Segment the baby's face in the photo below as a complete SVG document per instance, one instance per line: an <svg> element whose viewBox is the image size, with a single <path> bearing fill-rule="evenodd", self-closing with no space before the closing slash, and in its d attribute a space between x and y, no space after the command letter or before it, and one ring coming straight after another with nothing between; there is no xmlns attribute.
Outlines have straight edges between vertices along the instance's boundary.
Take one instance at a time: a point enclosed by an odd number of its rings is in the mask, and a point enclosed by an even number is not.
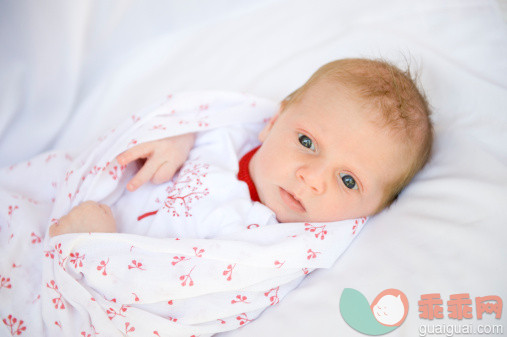
<svg viewBox="0 0 507 337"><path fill-rule="evenodd" d="M336 221L372 215L381 204L387 186L398 178L407 170L409 162L403 146L389 135L387 130L373 123L364 104L341 86L323 81L319 81L311 86L303 95L300 100L290 105L283 111L274 116L259 135L262 145L253 157L249 165L250 174L258 192L261 202L273 210L279 222L319 222Z"/></svg>

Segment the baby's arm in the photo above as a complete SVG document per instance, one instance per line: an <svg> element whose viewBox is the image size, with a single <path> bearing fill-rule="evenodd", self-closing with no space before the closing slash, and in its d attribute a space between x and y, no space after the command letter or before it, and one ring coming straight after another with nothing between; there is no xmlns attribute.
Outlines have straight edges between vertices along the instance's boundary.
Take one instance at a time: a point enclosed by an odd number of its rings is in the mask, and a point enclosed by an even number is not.
<svg viewBox="0 0 507 337"><path fill-rule="evenodd" d="M195 134L191 133L162 139L137 145L117 156L117 160L120 165L126 165L131 162L138 159L146 159L142 167L130 181L127 186L128 190L133 191L151 179L153 183L158 184L169 181L174 175L177 170L184 164L195 141ZM60 218L57 223L51 226L48 233L52 237L58 235L69 233L106 232L116 232L116 223L109 206L92 201L86 201L75 207L66 215Z"/></svg>
<svg viewBox="0 0 507 337"><path fill-rule="evenodd" d="M49 229L49 235L52 237L58 235L70 233L106 232L107 233L111 233L116 232L116 223L110 208L107 205L98 203L93 201L85 201L72 209L68 214L60 218L57 223L52 225Z"/></svg>
<svg viewBox="0 0 507 337"><path fill-rule="evenodd" d="M131 162L138 159L146 159L142 167L139 171L128 183L127 188L130 191L134 191L149 180L156 184L164 183L172 179L177 170L182 166L188 157L188 155L195 142L195 134L191 133L182 135L170 137L137 145L117 156L117 160L120 165L126 165Z"/></svg>

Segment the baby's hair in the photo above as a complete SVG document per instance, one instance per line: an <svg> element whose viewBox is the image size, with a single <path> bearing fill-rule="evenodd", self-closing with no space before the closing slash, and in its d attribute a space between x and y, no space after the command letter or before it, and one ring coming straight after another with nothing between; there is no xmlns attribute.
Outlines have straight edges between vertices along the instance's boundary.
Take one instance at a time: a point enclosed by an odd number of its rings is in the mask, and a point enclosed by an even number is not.
<svg viewBox="0 0 507 337"><path fill-rule="evenodd" d="M375 118L376 121L397 135L401 142L405 142L413 159L404 175L388 186L382 202L376 213L391 205L403 189L425 165L430 157L433 141L433 128L430 117L431 112L425 96L418 88L409 70L403 71L384 60L375 60L354 58L337 60L326 64L317 70L305 84L285 98L281 105L283 109L299 100L310 86L323 79L337 82L349 89L363 99L367 106L380 113L382 118Z"/></svg>

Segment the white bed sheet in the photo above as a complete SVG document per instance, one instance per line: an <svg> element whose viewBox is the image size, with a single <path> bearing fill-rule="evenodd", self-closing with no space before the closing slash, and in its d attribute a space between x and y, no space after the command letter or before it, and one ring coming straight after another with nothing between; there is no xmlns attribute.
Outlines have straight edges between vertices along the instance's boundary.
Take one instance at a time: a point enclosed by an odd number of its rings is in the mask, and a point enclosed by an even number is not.
<svg viewBox="0 0 507 337"><path fill-rule="evenodd" d="M496 1L491 0L345 1L326 0L308 1L265 0L261 2L221 0L217 1L192 0L183 2L26 2L0 2L0 165L10 165L52 148L79 149L115 123L164 95L174 91L211 89L243 91L278 100L303 83L316 68L330 60L346 57L383 57L403 67L408 62L418 73L434 111L436 138L434 158L390 209L371 219L357 239L332 269L314 272L278 305L266 311L258 320L223 336L362 336L346 324L339 313L339 298L344 288L355 288L371 300L385 288L398 288L407 295L410 307L406 321L388 336L417 336L422 325L451 324L500 324L507 333L506 314L499 320L487 317L480 321L476 319L461 321L448 319L430 321L419 318L418 301L422 294L440 293L445 304L451 294L469 293L471 298L495 294L507 300L507 26ZM76 133L81 135L80 141L71 140Z"/></svg>

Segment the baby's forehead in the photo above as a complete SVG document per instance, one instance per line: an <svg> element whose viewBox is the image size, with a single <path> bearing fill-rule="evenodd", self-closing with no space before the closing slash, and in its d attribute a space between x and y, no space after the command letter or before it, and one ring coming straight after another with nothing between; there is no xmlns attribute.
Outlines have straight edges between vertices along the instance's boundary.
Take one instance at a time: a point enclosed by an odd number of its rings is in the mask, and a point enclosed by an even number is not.
<svg viewBox="0 0 507 337"><path fill-rule="evenodd" d="M346 83L340 80L323 78L316 81L310 85L296 104L307 104L302 108L310 111L308 116L309 122L316 121L325 125L328 123L331 128L334 122L338 124L355 120L365 120L364 126L373 127L380 132L399 142L412 146L416 145L411 139L424 132L426 126L418 118L417 114L404 112L408 109L399 109L395 101L386 98L378 99L377 94L372 95L353 83ZM328 102L327 113L317 113ZM340 99L332 99L338 97Z"/></svg>

